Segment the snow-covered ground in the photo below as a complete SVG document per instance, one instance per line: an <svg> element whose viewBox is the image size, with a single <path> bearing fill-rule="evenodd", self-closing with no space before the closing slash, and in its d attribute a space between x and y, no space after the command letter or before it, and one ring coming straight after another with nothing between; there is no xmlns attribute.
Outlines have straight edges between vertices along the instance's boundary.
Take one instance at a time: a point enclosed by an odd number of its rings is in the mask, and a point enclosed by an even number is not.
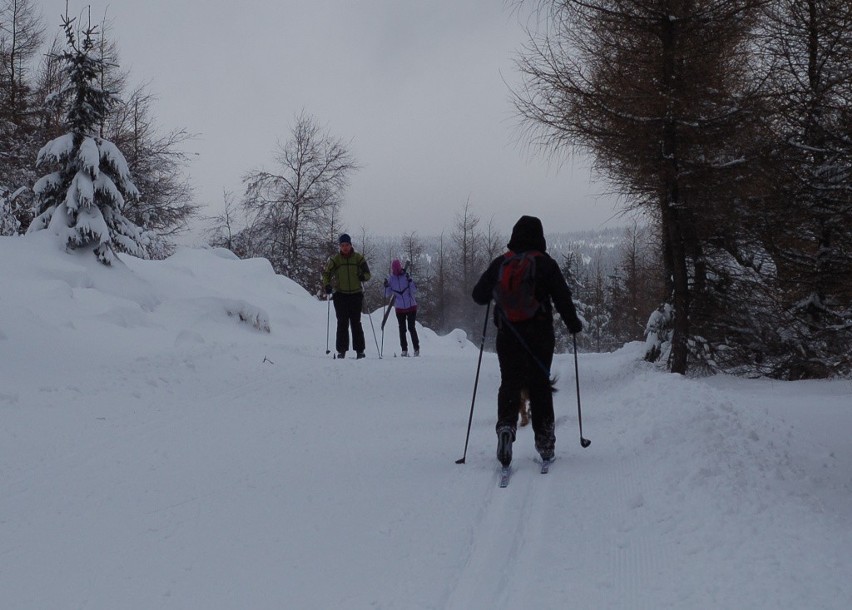
<svg viewBox="0 0 852 610"><path fill-rule="evenodd" d="M338 361L326 355L327 308L260 260L241 261L222 250L183 250L164 262L125 258L113 268L102 267L91 254L66 254L45 231L25 238L0 237L0 606L14 610L75 609L292 609L741 608L847 608L852 598L852 386L849 381L786 383L723 377L691 379L660 372L641 361L638 343L611 354L579 355L584 434L593 444L580 448L572 355L557 356L557 461L548 475L539 475L530 430L521 428L515 448L515 473L508 489L498 489L493 426L499 373L492 353L483 357L466 465L454 464L463 451L478 353L478 339L421 329L422 358L397 359L396 331L389 326L380 360L367 315L368 359Z"/></svg>

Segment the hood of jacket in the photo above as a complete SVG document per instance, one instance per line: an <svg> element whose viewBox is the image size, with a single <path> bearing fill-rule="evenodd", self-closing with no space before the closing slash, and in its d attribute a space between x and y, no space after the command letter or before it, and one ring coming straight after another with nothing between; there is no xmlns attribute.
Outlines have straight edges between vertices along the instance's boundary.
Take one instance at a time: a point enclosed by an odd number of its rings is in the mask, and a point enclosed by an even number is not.
<svg viewBox="0 0 852 610"><path fill-rule="evenodd" d="M542 223L539 218L525 215L520 218L513 227L511 238L507 246L511 250L515 252L522 252L532 250L536 250L542 252L546 252L546 241L544 236Z"/></svg>

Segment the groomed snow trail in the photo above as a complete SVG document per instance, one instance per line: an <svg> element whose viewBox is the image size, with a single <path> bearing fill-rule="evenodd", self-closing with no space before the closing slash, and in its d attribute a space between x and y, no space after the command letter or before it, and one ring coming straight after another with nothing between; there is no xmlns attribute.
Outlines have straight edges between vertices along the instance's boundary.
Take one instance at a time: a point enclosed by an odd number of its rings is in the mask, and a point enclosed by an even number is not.
<svg viewBox="0 0 852 610"><path fill-rule="evenodd" d="M508 489L498 489L495 424L498 369L493 353L483 357L466 465L453 463L462 454L479 349L457 330L444 337L420 328L422 358L394 358L395 331L385 333L385 359L376 358L367 316L368 359L336 361L325 355L327 308L259 259L242 261L227 252L184 250L165 261L136 261L106 270L91 257L71 256L42 237L0 238L0 274L18 288L0 293L0 465L0 596L4 608L114 610L336 609L405 610L556 608L720 608L845 610L852 595L852 455L849 381L780 383L725 378L691 379L660 372L641 360L641 345L631 344L613 354L580 354L584 433L593 445L579 447L572 355L556 356L557 459L549 475L539 475L531 430L521 428L513 451L515 471Z"/></svg>

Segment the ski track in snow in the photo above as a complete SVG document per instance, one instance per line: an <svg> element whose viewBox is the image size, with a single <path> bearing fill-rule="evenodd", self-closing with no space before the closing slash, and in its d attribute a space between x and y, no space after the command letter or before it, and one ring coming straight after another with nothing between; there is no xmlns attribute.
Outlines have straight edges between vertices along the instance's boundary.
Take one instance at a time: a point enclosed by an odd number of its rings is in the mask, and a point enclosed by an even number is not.
<svg viewBox="0 0 852 610"><path fill-rule="evenodd" d="M533 474L529 464L522 464L515 459L509 487L499 488L499 468L495 467L495 474L489 478L489 489L483 492L483 500L467 534L467 554L454 585L442 607L460 610L477 607L498 608L509 607L509 600L516 587L524 583L516 566L526 564L524 558L531 544L535 543L529 532L532 522L529 517L535 497L531 492Z"/></svg>
<svg viewBox="0 0 852 610"><path fill-rule="evenodd" d="M842 607L839 585L827 578L819 600L797 588L797 572L775 571L806 542L801 533L780 534L775 523L806 522L815 498L798 493L790 504L772 506L763 500L760 486L773 487L787 480L798 481L803 475L789 458L790 449L775 445L790 434L781 429L776 440L762 441L756 429L767 424L759 416L734 409L709 388L702 388L693 405L673 404L674 413L654 414L655 405L666 403L667 384L700 383L654 372L640 373L595 368L601 358L590 357L585 362L584 416L592 447L580 449L573 403L566 406L564 382L557 411L558 458L549 475L540 475L530 458L531 430L519 429L511 482L507 489L497 488L498 467L489 450L476 457L492 463L493 471L466 535L466 558L439 608L495 608L535 607L556 599L565 607L626 609L738 607L741 599L760 600L765 608ZM625 404L637 417L625 417L625 411L607 407L625 399L616 379L631 379L636 391ZM827 565L836 565L846 555L842 542L824 538L826 532L817 530L822 539L809 542L816 547L828 544L838 555L824 559ZM677 464L684 443L692 443L693 459ZM706 514L703 521L685 521L683 511ZM756 532L750 524L751 512L762 525ZM647 366L627 363L627 369ZM733 487L733 497L724 491Z"/></svg>

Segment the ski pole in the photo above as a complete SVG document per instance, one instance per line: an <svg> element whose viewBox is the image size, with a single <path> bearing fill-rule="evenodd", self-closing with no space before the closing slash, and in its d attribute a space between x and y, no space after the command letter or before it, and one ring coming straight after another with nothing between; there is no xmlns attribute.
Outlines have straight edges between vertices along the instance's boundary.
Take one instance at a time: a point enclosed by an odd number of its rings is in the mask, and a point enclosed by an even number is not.
<svg viewBox="0 0 852 610"><path fill-rule="evenodd" d="M580 439L580 443L583 448L590 447L591 441L583 437L581 408L580 397L579 377L578 370L578 355L576 334L572 334L573 339L575 362L575 375L577 392L578 416Z"/></svg>
<svg viewBox="0 0 852 610"><path fill-rule="evenodd" d="M327 311L327 332L326 351L326 355L330 354L329 344L330 322L330 312L331 302L330 295L327 294L326 297L328 302Z"/></svg>
<svg viewBox="0 0 852 610"><path fill-rule="evenodd" d="M395 299L395 295L392 295L388 304L384 312L381 327L382 331L384 328L394 304Z"/></svg>
<svg viewBox="0 0 852 610"><path fill-rule="evenodd" d="M379 355L380 360L382 357L381 350L379 347L378 340L375 331L372 318L371 313L372 312L368 311L368 317L370 321L375 343L376 343L377 351Z"/></svg>
<svg viewBox="0 0 852 610"><path fill-rule="evenodd" d="M486 310L485 319L481 339L480 348L473 391L473 395L471 403L469 419L463 455L461 459L456 460L456 464L464 464L466 459L466 454L468 447L476 394L480 371L482 357L486 335L491 303L489 300Z"/></svg>
<svg viewBox="0 0 852 610"><path fill-rule="evenodd" d="M368 315L370 322L377 350L380 360L382 357L381 350L380 350L371 314L369 307L367 307L368 311ZM366 307L366 299L364 299L364 304Z"/></svg>
<svg viewBox="0 0 852 610"><path fill-rule="evenodd" d="M384 333L385 325L387 321L395 299L395 295L391 295L390 301L385 309L381 325L382 344L382 348L380 351L380 358L383 351L383 345Z"/></svg>
<svg viewBox="0 0 852 610"><path fill-rule="evenodd" d="M515 336L518 341L541 371L542 371L552 386L555 384L555 379L551 379L551 372L534 353L515 326L511 323L503 310L499 308L495 308L495 311L499 312L503 319L503 324L509 328Z"/></svg>
<svg viewBox="0 0 852 610"><path fill-rule="evenodd" d="M380 359L382 356L383 352L384 330L386 321L387 321L390 310L395 298L393 295L389 304L384 312L382 321L381 326L381 334L382 340L381 339Z"/></svg>

